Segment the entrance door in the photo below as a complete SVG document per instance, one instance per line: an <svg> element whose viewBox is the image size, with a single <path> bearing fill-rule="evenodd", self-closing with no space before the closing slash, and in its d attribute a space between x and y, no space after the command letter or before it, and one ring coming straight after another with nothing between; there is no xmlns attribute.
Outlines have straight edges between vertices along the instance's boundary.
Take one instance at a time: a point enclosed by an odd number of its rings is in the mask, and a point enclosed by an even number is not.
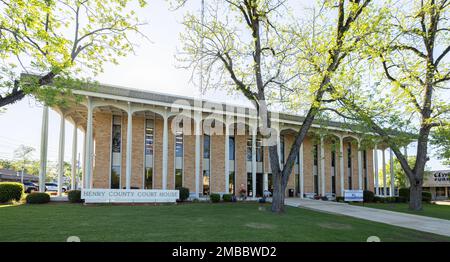
<svg viewBox="0 0 450 262"><path fill-rule="evenodd" d="M264 187L263 178L263 173L257 173L256 176L256 197L262 197L263 195L263 185Z"/></svg>

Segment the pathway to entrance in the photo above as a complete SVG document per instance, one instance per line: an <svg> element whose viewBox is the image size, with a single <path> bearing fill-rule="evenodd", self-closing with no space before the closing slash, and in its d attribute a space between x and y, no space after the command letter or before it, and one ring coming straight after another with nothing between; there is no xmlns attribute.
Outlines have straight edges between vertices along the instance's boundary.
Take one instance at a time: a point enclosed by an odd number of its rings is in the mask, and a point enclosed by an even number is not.
<svg viewBox="0 0 450 262"><path fill-rule="evenodd" d="M287 198L284 203L289 206L304 208L324 212L349 216L353 217L392 225L416 230L426 232L442 235L450 237L450 220L441 219L403 213L365 207L354 206L344 203L340 203L327 201L293 198Z"/></svg>

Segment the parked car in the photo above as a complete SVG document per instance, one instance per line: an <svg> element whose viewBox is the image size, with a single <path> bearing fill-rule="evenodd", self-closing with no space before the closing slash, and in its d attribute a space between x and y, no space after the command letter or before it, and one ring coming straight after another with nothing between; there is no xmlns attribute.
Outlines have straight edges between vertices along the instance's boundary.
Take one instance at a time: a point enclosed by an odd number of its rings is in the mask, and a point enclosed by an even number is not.
<svg viewBox="0 0 450 262"><path fill-rule="evenodd" d="M24 185L24 189L25 193L30 193L34 191L38 191L38 187L35 183L29 182L24 182L23 185Z"/></svg>
<svg viewBox="0 0 450 262"><path fill-rule="evenodd" d="M53 192L57 192L58 190L58 184L56 183L45 183L45 191ZM62 186L62 192L66 192L67 190L67 186Z"/></svg>

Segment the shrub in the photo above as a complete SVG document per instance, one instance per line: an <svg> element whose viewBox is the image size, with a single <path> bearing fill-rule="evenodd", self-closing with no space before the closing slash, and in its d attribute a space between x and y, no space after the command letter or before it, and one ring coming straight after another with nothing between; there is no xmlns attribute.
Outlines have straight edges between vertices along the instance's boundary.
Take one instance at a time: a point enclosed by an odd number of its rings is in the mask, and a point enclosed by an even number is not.
<svg viewBox="0 0 450 262"><path fill-rule="evenodd" d="M50 200L50 195L46 193L40 192L36 192L29 194L26 198L26 202L29 204L39 204L48 203Z"/></svg>
<svg viewBox="0 0 450 262"><path fill-rule="evenodd" d="M176 189L179 190L179 199L180 201L184 201L188 199L190 194L189 189L184 187L180 187Z"/></svg>
<svg viewBox="0 0 450 262"><path fill-rule="evenodd" d="M81 191L79 190L71 190L67 192L69 201L72 203L80 203L82 202L81 195Z"/></svg>
<svg viewBox="0 0 450 262"><path fill-rule="evenodd" d="M408 200L409 202L410 196L410 189L408 188L400 188L399 191L399 196L405 198L407 202Z"/></svg>
<svg viewBox="0 0 450 262"><path fill-rule="evenodd" d="M215 203L220 202L220 194L214 193L213 192L210 196L210 198L211 202Z"/></svg>
<svg viewBox="0 0 450 262"><path fill-rule="evenodd" d="M381 197L377 196L374 196L373 198L373 202L377 203L381 203Z"/></svg>
<svg viewBox="0 0 450 262"><path fill-rule="evenodd" d="M224 194L222 197L223 201L226 202L232 202L233 196L232 194Z"/></svg>
<svg viewBox="0 0 450 262"><path fill-rule="evenodd" d="M407 198L403 196L400 196L397 198L399 204L400 203L406 203L407 202Z"/></svg>
<svg viewBox="0 0 450 262"><path fill-rule="evenodd" d="M0 203L9 202L14 200L19 202L22 197L24 192L24 188L23 184L19 183L11 182L1 182L0 185Z"/></svg>
<svg viewBox="0 0 450 262"><path fill-rule="evenodd" d="M344 197L340 196L336 196L336 202L343 202L344 201Z"/></svg>
<svg viewBox="0 0 450 262"><path fill-rule="evenodd" d="M431 192L427 191L422 191L422 201L426 202L430 202L432 200L432 196Z"/></svg>
<svg viewBox="0 0 450 262"><path fill-rule="evenodd" d="M372 191L366 190L364 191L363 192L363 201L366 202L373 202L374 200L375 195L374 194Z"/></svg>

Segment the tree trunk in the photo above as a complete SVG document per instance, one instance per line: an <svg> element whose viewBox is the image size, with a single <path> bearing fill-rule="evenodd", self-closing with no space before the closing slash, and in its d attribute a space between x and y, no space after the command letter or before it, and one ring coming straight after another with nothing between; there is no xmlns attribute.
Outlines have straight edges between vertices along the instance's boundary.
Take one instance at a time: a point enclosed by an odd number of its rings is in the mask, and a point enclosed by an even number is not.
<svg viewBox="0 0 450 262"><path fill-rule="evenodd" d="M421 183L418 181L413 181L417 183L411 183L410 190L410 194L409 209L411 210L418 211L422 210L422 183Z"/></svg>
<svg viewBox="0 0 450 262"><path fill-rule="evenodd" d="M278 175L274 176L273 175L274 183L274 189L272 201L272 212L281 213L285 212L284 205L285 196L284 191L285 191L283 186L282 179L280 173Z"/></svg>

